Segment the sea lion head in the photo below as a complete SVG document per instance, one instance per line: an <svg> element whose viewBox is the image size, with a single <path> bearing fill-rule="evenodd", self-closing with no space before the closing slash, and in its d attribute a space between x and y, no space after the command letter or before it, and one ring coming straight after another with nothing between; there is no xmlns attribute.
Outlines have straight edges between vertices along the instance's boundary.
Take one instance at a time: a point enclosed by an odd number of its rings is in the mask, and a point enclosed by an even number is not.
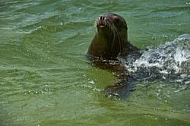
<svg viewBox="0 0 190 126"><path fill-rule="evenodd" d="M110 13L109 14L103 15L102 15L95 21L95 25L97 28L98 33L106 36L111 38L112 37L119 35L120 37L124 37L127 41L127 26L126 22L124 18L116 14Z"/></svg>
<svg viewBox="0 0 190 126"><path fill-rule="evenodd" d="M123 49L127 42L127 25L124 18L116 14L110 13L108 14L102 15L96 19L95 24L95 25L97 28L97 32L89 48L87 56L88 55L91 55L89 56L107 60L111 59L115 59L123 50Z"/></svg>

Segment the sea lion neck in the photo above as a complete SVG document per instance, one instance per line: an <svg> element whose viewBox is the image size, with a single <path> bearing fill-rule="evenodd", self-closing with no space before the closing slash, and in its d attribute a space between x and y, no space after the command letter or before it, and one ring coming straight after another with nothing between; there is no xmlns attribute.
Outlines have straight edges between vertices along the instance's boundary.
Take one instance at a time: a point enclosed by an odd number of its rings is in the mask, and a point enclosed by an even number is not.
<svg viewBox="0 0 190 126"><path fill-rule="evenodd" d="M115 59L117 55L112 52L111 53L111 49L109 45L111 44L106 37L103 36L96 33L96 36L95 34L94 38L91 43L90 47L89 47L87 55L91 57L89 58L92 58L92 60L97 59L106 60Z"/></svg>

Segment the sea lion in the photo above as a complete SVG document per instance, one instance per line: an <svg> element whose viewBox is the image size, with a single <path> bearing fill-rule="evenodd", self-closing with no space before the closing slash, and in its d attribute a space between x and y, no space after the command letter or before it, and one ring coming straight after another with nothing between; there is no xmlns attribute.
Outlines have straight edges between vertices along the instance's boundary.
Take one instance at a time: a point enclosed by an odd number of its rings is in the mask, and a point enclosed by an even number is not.
<svg viewBox="0 0 190 126"><path fill-rule="evenodd" d="M95 61L100 60L98 61L109 60L117 60L117 57L120 56L125 56L132 53L140 51L139 50L139 49L131 44L128 40L128 36L127 32L128 28L127 29L127 24L124 18L116 14L110 13L109 14L103 15L98 18L95 22L95 24L97 28L97 32L94 37L91 43L87 53L87 56L90 60Z"/></svg>
<svg viewBox="0 0 190 126"><path fill-rule="evenodd" d="M97 31L90 45L86 56L93 64L94 65L104 69L108 69L112 71L116 72L119 81L114 84L109 86L105 88L106 90L106 94L110 95L111 94L123 94L128 95L128 91L130 90L130 86L125 84L127 77L124 73L124 68L120 61L119 62L118 57L126 57L130 54L135 54L139 55L140 53L140 49L132 45L128 40L128 36L127 32L128 28L127 29L127 24L124 18L116 14L110 13L109 14L101 15L95 22L95 26L97 27Z"/></svg>

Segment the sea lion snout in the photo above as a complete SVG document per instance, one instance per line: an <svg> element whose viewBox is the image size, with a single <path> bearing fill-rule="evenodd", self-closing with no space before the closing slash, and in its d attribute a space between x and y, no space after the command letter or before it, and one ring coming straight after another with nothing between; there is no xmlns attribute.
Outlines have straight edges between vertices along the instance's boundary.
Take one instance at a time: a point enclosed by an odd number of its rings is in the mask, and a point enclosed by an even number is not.
<svg viewBox="0 0 190 126"><path fill-rule="evenodd" d="M107 24L106 21L108 18L107 19L105 15L102 15L99 17L98 18L96 21L96 27L100 28L104 28Z"/></svg>
<svg viewBox="0 0 190 126"><path fill-rule="evenodd" d="M100 15L99 20L104 20L105 18L105 16L101 16Z"/></svg>
<svg viewBox="0 0 190 126"><path fill-rule="evenodd" d="M107 21L112 20L112 18L113 14L106 14L108 15L103 15L99 16L97 20L100 21L105 21L103 22Z"/></svg>
<svg viewBox="0 0 190 126"><path fill-rule="evenodd" d="M117 17L113 15L115 14L104 14L106 15L102 15L98 17L95 23L95 26L99 29L100 27L100 29L104 28L102 29L109 27L110 29L111 25L114 25L114 18L112 17Z"/></svg>

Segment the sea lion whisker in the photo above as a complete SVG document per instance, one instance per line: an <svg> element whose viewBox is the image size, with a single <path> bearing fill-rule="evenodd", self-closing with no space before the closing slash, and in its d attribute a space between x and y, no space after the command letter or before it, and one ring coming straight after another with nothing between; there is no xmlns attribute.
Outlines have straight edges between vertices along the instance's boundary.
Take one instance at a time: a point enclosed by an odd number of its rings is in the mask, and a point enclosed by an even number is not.
<svg viewBox="0 0 190 126"><path fill-rule="evenodd" d="M113 36L109 39L113 39L111 41L111 46L112 44L111 49L112 51L115 45L116 34L114 33L116 33L116 29L114 24L111 22L109 24L108 22L109 31L111 35L109 36Z"/></svg>
<svg viewBox="0 0 190 126"><path fill-rule="evenodd" d="M94 27L97 27L98 23L98 20L95 20L94 25Z"/></svg>
<svg viewBox="0 0 190 126"><path fill-rule="evenodd" d="M121 39L121 36L116 27L113 23L110 24L113 26L110 26L111 31L113 35L112 45L111 49L114 49L118 42L119 46L118 44L119 48L119 52L123 51L122 50L122 43L120 37ZM118 41L117 42L117 40L118 40Z"/></svg>
<svg viewBox="0 0 190 126"><path fill-rule="evenodd" d="M114 35L115 37L116 35L115 40L116 41L114 41L117 46L117 42L119 45L118 44L119 47L119 52L120 52L124 51L122 49L122 47L125 45L123 44L121 39L123 38L121 34L118 30L116 26L114 25L113 24L114 32L115 32Z"/></svg>

